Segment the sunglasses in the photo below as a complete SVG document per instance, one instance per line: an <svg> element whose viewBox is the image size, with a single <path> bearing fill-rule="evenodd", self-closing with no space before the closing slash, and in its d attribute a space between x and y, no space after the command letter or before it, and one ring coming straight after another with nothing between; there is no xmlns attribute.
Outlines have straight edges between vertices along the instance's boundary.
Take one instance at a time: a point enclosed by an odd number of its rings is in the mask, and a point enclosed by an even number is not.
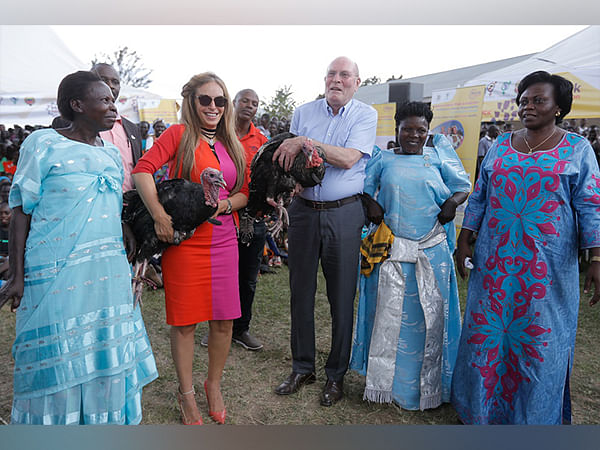
<svg viewBox="0 0 600 450"><path fill-rule="evenodd" d="M227 103L227 99L223 96L212 97L207 95L201 95L197 96L199 103L203 106L209 106L213 101L214 99L214 103L216 107L225 107L226 103Z"/></svg>

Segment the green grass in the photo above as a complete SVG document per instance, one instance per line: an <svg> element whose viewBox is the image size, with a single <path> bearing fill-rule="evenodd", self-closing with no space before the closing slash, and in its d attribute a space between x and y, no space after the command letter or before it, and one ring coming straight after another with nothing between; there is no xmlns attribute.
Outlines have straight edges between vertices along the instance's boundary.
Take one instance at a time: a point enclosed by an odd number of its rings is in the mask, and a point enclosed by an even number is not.
<svg viewBox="0 0 600 450"><path fill-rule="evenodd" d="M365 378L350 370L345 379L345 399L329 409L319 406L319 393L326 378L323 369L329 350L331 325L327 300L324 293L324 280L320 274L315 313L316 322L317 374L318 382L305 387L293 396L283 397L274 394L273 390L291 371L291 354L289 344L290 323L288 275L287 268L283 267L275 274L263 275L259 279L251 330L265 345L264 351L250 352L237 345L233 345L226 365L222 387L228 411L228 424L457 424L458 420L453 408L446 404L434 410L412 412L400 410L396 406L371 404L362 400ZM163 290L145 292L143 313L159 370L159 378L143 390L144 424L179 424L179 414L175 401L177 382L170 354L169 327L165 324ZM581 302L577 340L571 386L574 424L600 424L600 360L597 349L598 326L600 322L600 305L590 309L586 295ZM12 395L12 359L10 349L14 336L14 315L5 307L0 312L0 359L5 362L0 369L0 417L9 422ZM194 374L198 403L206 422L210 423L202 387L207 368L207 350L198 343L207 329L206 323L198 326ZM460 296L464 307L466 283L459 281Z"/></svg>

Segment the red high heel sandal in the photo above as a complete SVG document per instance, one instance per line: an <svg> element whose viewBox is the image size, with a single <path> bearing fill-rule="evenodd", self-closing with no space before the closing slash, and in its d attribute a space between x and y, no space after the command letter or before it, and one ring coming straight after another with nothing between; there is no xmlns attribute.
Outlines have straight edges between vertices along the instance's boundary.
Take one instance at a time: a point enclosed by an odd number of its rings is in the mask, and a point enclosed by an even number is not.
<svg viewBox="0 0 600 450"><path fill-rule="evenodd" d="M202 417L198 421L191 422L188 420L184 411L183 404L183 400L184 396L189 395L195 395L195 390L192 386L192 390L184 393L181 392L180 387L178 387L177 392L177 399L181 414L181 420L183 425L203 425Z"/></svg>
<svg viewBox="0 0 600 450"><path fill-rule="evenodd" d="M220 411L211 411L210 403L208 398L207 385L207 381L205 381L204 384L204 388L209 409L209 416L216 422L220 424L225 424L226 416L226 408Z"/></svg>

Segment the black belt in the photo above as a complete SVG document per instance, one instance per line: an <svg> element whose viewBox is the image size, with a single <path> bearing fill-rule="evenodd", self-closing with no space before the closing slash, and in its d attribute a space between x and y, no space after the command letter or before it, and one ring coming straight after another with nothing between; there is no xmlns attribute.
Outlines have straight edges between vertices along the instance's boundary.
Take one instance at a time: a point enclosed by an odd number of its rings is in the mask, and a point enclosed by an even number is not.
<svg viewBox="0 0 600 450"><path fill-rule="evenodd" d="M318 210L322 210L336 208L340 207L347 204L351 203L360 199L360 194L356 194L351 196L337 200L333 201L314 201L308 200L302 197L296 197L300 200L307 206L313 209Z"/></svg>

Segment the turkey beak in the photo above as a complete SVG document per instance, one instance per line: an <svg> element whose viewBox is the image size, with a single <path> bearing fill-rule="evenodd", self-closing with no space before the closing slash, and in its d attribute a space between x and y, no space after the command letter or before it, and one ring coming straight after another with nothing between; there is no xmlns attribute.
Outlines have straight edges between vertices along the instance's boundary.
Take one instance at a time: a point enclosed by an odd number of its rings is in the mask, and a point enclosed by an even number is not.
<svg viewBox="0 0 600 450"><path fill-rule="evenodd" d="M214 184L224 189L226 189L227 186L224 180L223 175L222 173L219 173L217 179L216 179Z"/></svg>

